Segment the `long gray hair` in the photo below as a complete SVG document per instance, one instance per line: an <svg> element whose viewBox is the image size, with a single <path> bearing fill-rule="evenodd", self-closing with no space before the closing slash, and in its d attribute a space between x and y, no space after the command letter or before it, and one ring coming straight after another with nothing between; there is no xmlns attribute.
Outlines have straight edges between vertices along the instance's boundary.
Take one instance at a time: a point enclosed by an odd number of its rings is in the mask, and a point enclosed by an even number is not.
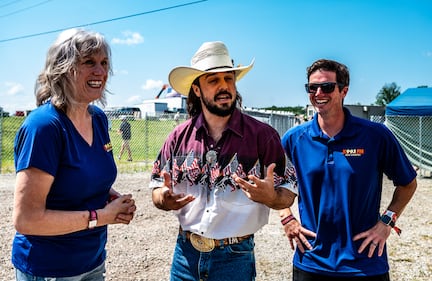
<svg viewBox="0 0 432 281"><path fill-rule="evenodd" d="M73 79L76 73L77 66L81 59L96 53L105 52L108 59L108 74L112 75L111 55L111 51L110 47L101 33L79 29L71 29L62 32L57 39L51 46L48 51L44 68L39 75L35 85L36 105L39 106L49 101L57 108L66 112L75 101L76 87ZM102 95L97 101L104 106L106 102L105 88Z"/></svg>

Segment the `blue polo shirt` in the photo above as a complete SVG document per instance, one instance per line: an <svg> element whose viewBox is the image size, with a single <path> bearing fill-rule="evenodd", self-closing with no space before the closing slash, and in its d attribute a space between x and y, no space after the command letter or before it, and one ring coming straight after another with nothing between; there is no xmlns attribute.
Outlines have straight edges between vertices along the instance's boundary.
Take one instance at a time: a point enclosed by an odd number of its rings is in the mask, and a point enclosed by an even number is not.
<svg viewBox="0 0 432 281"><path fill-rule="evenodd" d="M79 211L104 208L108 198L110 189L116 177L117 172L110 142L107 119L102 110L94 106L89 106L89 111L92 115L93 135L93 142L90 146L78 132L69 118L48 102L34 110L26 119L17 133L15 140L15 166L17 172L33 166L54 176L54 181L47 196L46 209ZM17 232L13 240L12 255L12 262L14 266L22 271L36 276L55 277L73 276L92 270L101 264L106 259L105 247L107 239L107 227L103 226L88 230L84 230L64 235L50 236L24 235Z"/></svg>
<svg viewBox="0 0 432 281"><path fill-rule="evenodd" d="M383 274L389 271L386 249L380 258L375 251L373 258L367 258L367 250L361 254L357 253L362 241L352 241L355 235L374 226L379 219L383 174L389 177L395 185L406 185L416 177L416 173L393 134L384 125L352 116L345 108L345 122L342 131L332 138L325 135L318 125L317 116L311 121L290 129L282 138L283 147L296 168L298 180L298 205L302 226L318 234L316 239L308 239L314 249L302 253L297 249L294 256L294 265L305 271L325 275L346 277L357 276L367 276Z"/></svg>

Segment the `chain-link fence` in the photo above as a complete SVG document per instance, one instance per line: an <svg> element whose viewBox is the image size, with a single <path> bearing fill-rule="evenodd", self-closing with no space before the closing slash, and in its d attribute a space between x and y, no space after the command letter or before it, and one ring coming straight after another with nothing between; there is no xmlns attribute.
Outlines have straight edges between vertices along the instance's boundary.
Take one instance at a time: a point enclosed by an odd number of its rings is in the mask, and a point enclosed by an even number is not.
<svg viewBox="0 0 432 281"><path fill-rule="evenodd" d="M13 144L16 132L22 123L24 119L23 117L12 117L4 116L3 111L0 115L0 143L1 147L0 154L0 167L2 173L10 173L14 171L13 162Z"/></svg>
<svg viewBox="0 0 432 281"><path fill-rule="evenodd" d="M390 116L389 114L386 118L386 124L398 139L411 162L414 165L419 169L420 175L430 177L432 173L432 116Z"/></svg>
<svg viewBox="0 0 432 281"><path fill-rule="evenodd" d="M134 115L120 115L113 113L107 112L107 116L109 120L109 130L113 151L119 172L134 172L148 170L151 166L167 136L176 125L186 120L188 114L181 114L177 117L175 113L166 113L150 116L145 115L140 118ZM13 150L13 145L15 136L17 131L26 117L24 116L12 116L10 117L0 117L0 142L1 146L0 159L0 169L1 173L14 173ZM294 125L296 118L292 115L268 112L251 111L246 113L274 127L281 135ZM131 139L129 142L132 154L132 161L128 161L127 153L119 160L119 154L122 143L122 138L119 129L123 118L127 119L131 126Z"/></svg>
<svg viewBox="0 0 432 281"><path fill-rule="evenodd" d="M280 136L281 136L290 128L296 125L301 123L302 121L292 113L286 112L266 110L247 110L247 109L243 111L247 114L250 115L259 120L270 125L277 130Z"/></svg>
<svg viewBox="0 0 432 281"><path fill-rule="evenodd" d="M136 118L136 116L126 116L131 127L131 137L130 144L133 161L129 161L126 154L122 159L118 159L122 141L121 135L119 131L121 120L124 116L112 115L108 112L110 136L117 165L120 172L133 172L149 170L167 136L176 125L186 120L188 114L180 114L178 120L175 113L165 113L154 116L140 116L143 118ZM413 164L419 168L421 174L428 176L432 173L432 116L386 116L386 124L398 139ZM0 110L0 173L14 173L13 150L13 144L16 132L26 117L16 116L4 116ZM280 113L260 111L244 111L257 119L269 124L277 130L281 136L290 128L296 125L299 121L294 115ZM379 122L383 121L384 116L376 116L372 121Z"/></svg>
<svg viewBox="0 0 432 281"><path fill-rule="evenodd" d="M3 148L2 144L3 126L2 127L3 119L3 110L1 106L0 109L0 169L2 166L2 159L3 151L2 146ZM1 169L0 171L1 173Z"/></svg>
<svg viewBox="0 0 432 281"><path fill-rule="evenodd" d="M166 114L158 118L144 118L142 119L128 118L131 128L131 139L129 143L131 149L133 161L128 161L127 155L124 155L120 161L118 158L122 142L121 132L119 132L122 116L108 116L109 120L109 132L114 155L116 160L119 171L124 172L130 171L131 172L148 170L150 165L155 159L160 148L169 133L177 123L185 121L186 115L180 115L179 121L174 121L174 114ZM15 136L17 131L26 117L11 116L13 117L3 117L0 121L0 139L1 147L0 162L1 173L10 173L14 172L13 152L13 145Z"/></svg>

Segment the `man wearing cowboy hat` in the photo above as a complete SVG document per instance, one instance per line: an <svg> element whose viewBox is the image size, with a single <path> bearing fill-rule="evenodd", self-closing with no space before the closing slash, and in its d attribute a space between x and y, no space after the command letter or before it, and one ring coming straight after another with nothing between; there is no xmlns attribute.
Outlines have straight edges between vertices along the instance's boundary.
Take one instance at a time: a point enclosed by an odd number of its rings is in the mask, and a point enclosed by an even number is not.
<svg viewBox="0 0 432 281"><path fill-rule="evenodd" d="M236 81L240 80L252 67L253 63L247 66L235 67L226 47L222 42L206 42L200 47L191 60L191 67L176 67L169 73L169 82L177 92L188 96L188 112L191 118L176 127L166 140L153 166L151 185L153 189L152 198L156 207L165 210L173 210L179 221L180 225L171 271L171 280L254 280L256 275L254 252L254 233L268 222L269 208L280 209L291 206L296 195L296 177L294 168L285 156L277 130L241 112L241 97L236 88Z"/></svg>

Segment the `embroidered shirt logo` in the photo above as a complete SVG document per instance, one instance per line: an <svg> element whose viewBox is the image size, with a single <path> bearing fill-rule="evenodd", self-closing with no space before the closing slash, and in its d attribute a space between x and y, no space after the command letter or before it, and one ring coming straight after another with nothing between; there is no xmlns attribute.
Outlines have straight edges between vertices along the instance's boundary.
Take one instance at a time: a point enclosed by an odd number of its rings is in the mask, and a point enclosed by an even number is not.
<svg viewBox="0 0 432 281"><path fill-rule="evenodd" d="M103 146L105 151L108 152L112 151L112 145L110 142L108 143Z"/></svg>
<svg viewBox="0 0 432 281"><path fill-rule="evenodd" d="M365 154L365 149L363 148L353 148L351 149L343 149L342 152L346 157L355 156L361 156Z"/></svg>

